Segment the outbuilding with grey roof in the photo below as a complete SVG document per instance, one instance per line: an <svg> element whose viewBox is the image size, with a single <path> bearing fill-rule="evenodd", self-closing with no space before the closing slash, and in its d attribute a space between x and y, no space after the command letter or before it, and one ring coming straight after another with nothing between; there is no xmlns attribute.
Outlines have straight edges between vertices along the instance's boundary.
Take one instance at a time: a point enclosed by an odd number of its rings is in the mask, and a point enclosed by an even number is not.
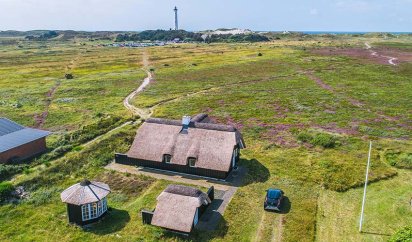
<svg viewBox="0 0 412 242"><path fill-rule="evenodd" d="M43 130L29 128L25 127L14 122L6 118L0 118L0 163L6 163L8 162L25 160L40 154L46 151L46 142L45 138L51 133Z"/></svg>

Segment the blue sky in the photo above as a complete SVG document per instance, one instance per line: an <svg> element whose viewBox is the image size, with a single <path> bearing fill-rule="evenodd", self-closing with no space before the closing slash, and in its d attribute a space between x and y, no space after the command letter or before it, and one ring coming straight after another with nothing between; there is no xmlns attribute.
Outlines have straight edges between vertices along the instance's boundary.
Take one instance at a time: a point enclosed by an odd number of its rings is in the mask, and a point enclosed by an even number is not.
<svg viewBox="0 0 412 242"><path fill-rule="evenodd" d="M85 30L127 30L168 29L173 26L173 8L175 4L179 9L179 15L180 27L187 30L197 30L214 29L223 27L230 28L234 27L258 30L329 31L401 31L412 32L412 0L300 0L277 0L256 0L252 1L240 0L63 0L0 0L0 30L62 29Z"/></svg>

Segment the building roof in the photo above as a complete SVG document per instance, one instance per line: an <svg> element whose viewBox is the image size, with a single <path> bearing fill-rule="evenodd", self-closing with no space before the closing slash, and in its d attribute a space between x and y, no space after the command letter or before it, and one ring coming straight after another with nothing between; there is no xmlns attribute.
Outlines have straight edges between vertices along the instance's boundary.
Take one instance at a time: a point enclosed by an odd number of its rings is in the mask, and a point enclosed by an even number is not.
<svg viewBox="0 0 412 242"><path fill-rule="evenodd" d="M61 193L61 201L67 203L77 205L81 205L96 202L101 200L107 196L111 192L109 186L104 183L92 181L85 180L81 182L73 185L68 188Z"/></svg>
<svg viewBox="0 0 412 242"><path fill-rule="evenodd" d="M167 154L172 155L171 164L187 165L187 161L189 157L196 158L196 167L207 169L222 171L227 171L230 169L234 146L238 145L241 148L245 148L244 142L240 133L234 126L215 124L211 123L206 114L200 114L191 119L187 132L182 133L182 122L178 120L173 120L153 118L147 120L138 130L131 148L127 154L130 157L138 159L154 161L159 162L163 162L163 155Z"/></svg>
<svg viewBox="0 0 412 242"><path fill-rule="evenodd" d="M172 230L188 233L191 231L197 207L210 204L211 202L207 195L203 192L197 189L190 187L178 185L169 185L157 198L158 202L151 223L154 225Z"/></svg>
<svg viewBox="0 0 412 242"><path fill-rule="evenodd" d="M0 152L4 152L17 147L44 137L49 136L50 132L42 130L27 128L16 123L8 119L4 118L0 118Z"/></svg>

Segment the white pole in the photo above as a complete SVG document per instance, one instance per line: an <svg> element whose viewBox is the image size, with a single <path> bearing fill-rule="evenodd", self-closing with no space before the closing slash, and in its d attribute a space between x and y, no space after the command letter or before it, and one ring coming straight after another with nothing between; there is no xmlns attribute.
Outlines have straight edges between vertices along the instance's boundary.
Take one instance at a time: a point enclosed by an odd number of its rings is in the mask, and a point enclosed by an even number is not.
<svg viewBox="0 0 412 242"><path fill-rule="evenodd" d="M368 155L368 159L366 171L365 181L363 197L361 213L360 219L359 232L363 231L362 230L363 217L364 213L364 209L366 197L366 191L367 187L368 177L370 162L371 152L372 146L372 142L370 141L369 151Z"/></svg>

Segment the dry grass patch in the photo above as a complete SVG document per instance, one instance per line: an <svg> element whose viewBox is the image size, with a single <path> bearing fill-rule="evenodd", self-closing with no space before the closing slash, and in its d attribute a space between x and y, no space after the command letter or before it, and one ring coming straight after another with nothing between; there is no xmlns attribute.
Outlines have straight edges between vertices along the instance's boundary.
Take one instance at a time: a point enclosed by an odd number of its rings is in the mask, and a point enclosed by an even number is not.
<svg viewBox="0 0 412 242"><path fill-rule="evenodd" d="M139 195L148 187L155 181L155 179L148 177L140 175L136 175L128 173L125 174L112 171L107 171L100 175L95 179L107 183L114 192L120 192L125 194L131 197L135 197Z"/></svg>

